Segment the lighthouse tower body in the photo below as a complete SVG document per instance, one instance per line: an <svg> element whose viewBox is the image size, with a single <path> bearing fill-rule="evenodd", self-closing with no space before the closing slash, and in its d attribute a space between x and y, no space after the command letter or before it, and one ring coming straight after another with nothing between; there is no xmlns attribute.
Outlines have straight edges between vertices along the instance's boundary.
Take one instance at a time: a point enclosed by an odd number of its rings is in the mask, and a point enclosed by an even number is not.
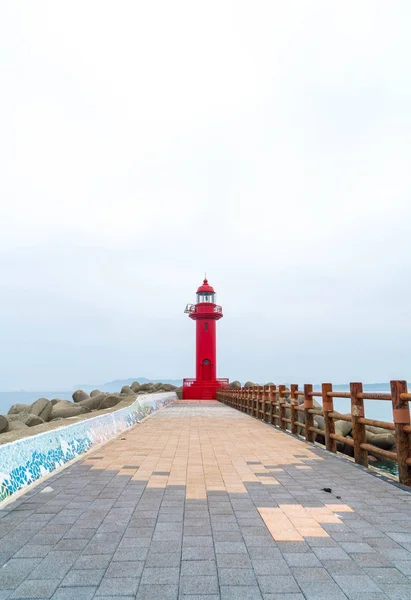
<svg viewBox="0 0 411 600"><path fill-rule="evenodd" d="M195 363L196 371L196 375L195 379L184 379L183 384L183 399L215 399L217 388L228 384L228 379L217 379L216 352L216 321L223 318L222 307L215 303L215 292L212 286L209 285L206 278L203 283L197 290L197 303L187 305L185 311L196 323L196 359Z"/></svg>

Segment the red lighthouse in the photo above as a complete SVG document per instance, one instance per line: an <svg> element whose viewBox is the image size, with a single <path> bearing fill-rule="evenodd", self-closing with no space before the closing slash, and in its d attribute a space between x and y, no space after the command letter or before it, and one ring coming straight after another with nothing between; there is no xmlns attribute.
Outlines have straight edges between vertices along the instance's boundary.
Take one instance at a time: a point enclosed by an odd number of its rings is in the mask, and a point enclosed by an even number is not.
<svg viewBox="0 0 411 600"><path fill-rule="evenodd" d="M196 379L184 379L183 384L183 399L216 399L216 388L228 385L228 379L217 379L216 372L216 321L223 317L222 307L215 303L215 291L205 278L202 284L197 291L197 304L187 304L185 311L196 323Z"/></svg>

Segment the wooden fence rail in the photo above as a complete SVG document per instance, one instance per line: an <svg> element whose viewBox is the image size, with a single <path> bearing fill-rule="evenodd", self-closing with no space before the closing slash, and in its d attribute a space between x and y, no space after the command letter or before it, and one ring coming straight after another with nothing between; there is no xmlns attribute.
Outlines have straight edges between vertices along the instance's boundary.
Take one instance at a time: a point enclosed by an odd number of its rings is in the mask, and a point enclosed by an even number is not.
<svg viewBox="0 0 411 600"><path fill-rule="evenodd" d="M391 381L391 393L364 393L362 383L351 383L349 392L333 391L331 383L323 383L320 391L313 391L312 384L305 384L302 390L294 383L288 389L283 385L258 386L239 388L222 388L217 391L217 399L226 404L283 430L289 429L292 434L298 436L303 430L306 441L313 443L317 435L324 436L326 450L337 453L337 443L353 447L354 461L368 468L369 454L397 462L398 466L398 475L400 483L411 486L411 459L410 455L411 443L410 437L411 429L409 403L411 396L408 392L406 381ZM393 423L365 418L364 400L380 400L392 402ZM367 443L367 426L377 427L393 434L395 438L395 451L381 448L373 444ZM335 412L333 404L333 398L348 398L351 403L351 413L346 415ZM335 432L335 421L349 421L352 427L351 438ZM315 416L322 416L324 423L324 428L315 427ZM315 407L314 398L320 399L320 405Z"/></svg>

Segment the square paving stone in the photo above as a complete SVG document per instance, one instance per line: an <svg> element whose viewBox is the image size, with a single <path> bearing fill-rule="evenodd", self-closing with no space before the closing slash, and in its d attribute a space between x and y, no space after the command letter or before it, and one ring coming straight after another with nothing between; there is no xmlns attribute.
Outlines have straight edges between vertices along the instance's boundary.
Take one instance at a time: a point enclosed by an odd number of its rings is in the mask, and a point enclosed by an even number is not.
<svg viewBox="0 0 411 600"><path fill-rule="evenodd" d="M177 584L179 579L179 567L164 567L158 566L156 567L146 568L143 570L141 582L143 584L156 585Z"/></svg>
<svg viewBox="0 0 411 600"><path fill-rule="evenodd" d="M61 587L56 590L54 595L52 596L52 600L91 600L94 596L97 587Z"/></svg>
<svg viewBox="0 0 411 600"><path fill-rule="evenodd" d="M239 585L250 585L257 586L257 581L253 569L231 568L223 568L218 570L218 575L220 586Z"/></svg>
<svg viewBox="0 0 411 600"><path fill-rule="evenodd" d="M192 577L182 576L180 580L180 591L183 595L188 594L214 594L218 593L219 589L218 581L217 576L198 576Z"/></svg>
<svg viewBox="0 0 411 600"><path fill-rule="evenodd" d="M112 562L108 568L106 574L107 577L140 577L142 573L144 565L144 561L120 561L118 562Z"/></svg>
<svg viewBox="0 0 411 600"><path fill-rule="evenodd" d="M247 554L247 548L243 542L215 542L215 548L216 554L242 554L240 553Z"/></svg>
<svg viewBox="0 0 411 600"><path fill-rule="evenodd" d="M411 584L407 585L388 584L384 584L380 587L386 595L392 600L409 600L411 597Z"/></svg>
<svg viewBox="0 0 411 600"><path fill-rule="evenodd" d="M215 558L214 547L207 547L201 546L199 547L184 547L182 553L182 560L214 560Z"/></svg>
<svg viewBox="0 0 411 600"><path fill-rule="evenodd" d="M181 561L181 557L179 553L162 553L160 557L157 553L152 552L148 554L145 564L146 567L157 567L160 565L164 567L178 567Z"/></svg>
<svg viewBox="0 0 411 600"><path fill-rule="evenodd" d="M61 584L61 586L66 587L76 587L95 586L99 585L105 573L104 569L83 569L79 570L70 570L64 579Z"/></svg>
<svg viewBox="0 0 411 600"><path fill-rule="evenodd" d="M49 598L52 596L59 584L59 580L47 579L49 580L26 580L16 589L11 598L16 599L22 599Z"/></svg>
<svg viewBox="0 0 411 600"><path fill-rule="evenodd" d="M286 562L281 558L277 559L252 559L252 565L254 570L257 575L270 575L274 576L279 575L291 575L290 569Z"/></svg>
<svg viewBox="0 0 411 600"><path fill-rule="evenodd" d="M343 592L336 583L322 582L314 581L316 582L310 581L312 582L306 582L300 583L301 589L306 599L307 600L347 600L347 596Z"/></svg>
<svg viewBox="0 0 411 600"><path fill-rule="evenodd" d="M321 563L317 557L314 553L283 553L283 557L286 561L289 566L298 567L321 567Z"/></svg>
<svg viewBox="0 0 411 600"><path fill-rule="evenodd" d="M381 588L367 575L365 574L363 575L335 575L333 576L335 580L342 590L348 595L363 593L377 592L381 592Z"/></svg>
<svg viewBox="0 0 411 600"><path fill-rule="evenodd" d="M178 596L178 585L145 585L141 584L139 588L136 600L177 600Z"/></svg>
<svg viewBox="0 0 411 600"><path fill-rule="evenodd" d="M76 570L81 569L107 569L112 559L112 555L108 554L104 555L100 554L101 555L84 555L80 556L74 564L72 568Z"/></svg>
<svg viewBox="0 0 411 600"><path fill-rule="evenodd" d="M338 547L334 548L329 548L317 547L312 549L317 557L321 560L350 560L350 556L343 549Z"/></svg>
<svg viewBox="0 0 411 600"><path fill-rule="evenodd" d="M111 578L105 577L102 581L96 592L96 596L105 596L109 595L120 596L135 595L137 591L140 579L135 578Z"/></svg>
<svg viewBox="0 0 411 600"><path fill-rule="evenodd" d="M215 561L194 561L183 561L181 564L181 576L189 577L210 575L215 576L217 575L217 569Z"/></svg>
<svg viewBox="0 0 411 600"><path fill-rule="evenodd" d="M264 600L258 587L256 586L222 586L220 589L221 596L221 600Z"/></svg>
<svg viewBox="0 0 411 600"><path fill-rule="evenodd" d="M409 584L410 582L400 571L395 568L368 568L368 567L364 569L367 574L378 584L387 584L391 583L396 584Z"/></svg>
<svg viewBox="0 0 411 600"><path fill-rule="evenodd" d="M40 558L19 558L13 559L12 557L0 570L0 589L14 589L22 583L34 568L38 565L41 560Z"/></svg>
<svg viewBox="0 0 411 600"><path fill-rule="evenodd" d="M272 576L258 575L257 577L258 583L260 588L263 593L297 593L301 591L296 581L293 576L289 575L281 576Z"/></svg>
<svg viewBox="0 0 411 600"><path fill-rule="evenodd" d="M252 568L252 564L250 559L247 554L220 554L216 556L218 568L235 568L248 569Z"/></svg>
<svg viewBox="0 0 411 600"><path fill-rule="evenodd" d="M148 548L140 548L134 547L136 548L127 548L117 549L113 556L113 561L124 561L137 560L135 561L145 560L148 554Z"/></svg>
<svg viewBox="0 0 411 600"><path fill-rule="evenodd" d="M327 581L332 582L332 579L328 572L323 568L313 567L292 567L291 571L298 583L306 581Z"/></svg>

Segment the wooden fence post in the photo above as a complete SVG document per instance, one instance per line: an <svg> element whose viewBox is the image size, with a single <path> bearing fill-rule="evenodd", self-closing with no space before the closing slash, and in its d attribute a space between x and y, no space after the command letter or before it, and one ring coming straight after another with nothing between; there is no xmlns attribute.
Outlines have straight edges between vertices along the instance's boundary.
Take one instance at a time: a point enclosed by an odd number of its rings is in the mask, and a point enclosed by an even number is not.
<svg viewBox="0 0 411 600"><path fill-rule="evenodd" d="M279 385L278 389L278 393L279 411L280 421L279 425L281 429L286 430L286 423L284 420L285 416L286 418L285 409L285 400L283 395L286 388L286 386L284 385Z"/></svg>
<svg viewBox="0 0 411 600"><path fill-rule="evenodd" d="M404 425L410 425L410 418L409 403L408 399L402 399L401 394L407 394L407 381L390 381L391 389L393 412L393 418L395 426L395 431L397 451L398 468L399 482L410 487L411 483L411 466L406 463L410 452L410 441L408 433L404 432Z"/></svg>
<svg viewBox="0 0 411 600"><path fill-rule="evenodd" d="M333 411L333 398L327 396L327 392L332 392L332 384L328 383L322 383L322 399L324 423L325 435L325 441L327 450L336 453L337 449L336 442L330 435L335 433L335 429L334 422L333 418L329 416L329 413Z"/></svg>
<svg viewBox="0 0 411 600"><path fill-rule="evenodd" d="M276 392L276 386L275 385L271 386L270 385L269 401L270 399L269 416L269 422L271 425L275 425L275 421L274 416L275 412Z"/></svg>
<svg viewBox="0 0 411 600"><path fill-rule="evenodd" d="M354 452L355 462L368 468L368 452L361 448L361 444L366 443L366 432L365 425L359 422L359 419L365 417L364 408L364 403L363 399L358 398L357 395L362 393L363 389L362 383L354 382L350 384L351 406L352 428L352 435L354 442Z"/></svg>
<svg viewBox="0 0 411 600"><path fill-rule="evenodd" d="M290 407L291 429L291 433L294 435L298 435L298 427L295 422L300 419L296 418L299 413L296 410L296 404L298 407L298 396L295 394L298 390L298 385L294 384L291 384L290 389Z"/></svg>
<svg viewBox="0 0 411 600"><path fill-rule="evenodd" d="M305 437L308 442L314 443L316 435L314 431L310 431L310 427L314 427L314 415L308 411L313 408L313 397L310 395L312 391L313 387L311 384L304 384L304 399L305 421Z"/></svg>

